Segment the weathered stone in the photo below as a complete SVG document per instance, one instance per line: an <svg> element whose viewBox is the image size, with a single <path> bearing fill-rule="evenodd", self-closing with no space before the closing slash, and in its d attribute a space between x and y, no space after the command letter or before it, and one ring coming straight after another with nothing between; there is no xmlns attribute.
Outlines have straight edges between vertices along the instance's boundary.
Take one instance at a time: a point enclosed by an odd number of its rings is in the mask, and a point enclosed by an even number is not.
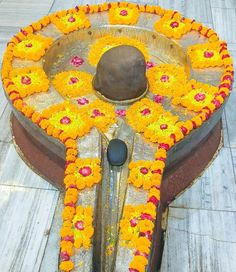
<svg viewBox="0 0 236 272"><path fill-rule="evenodd" d="M103 54L98 64L96 74L94 78L93 84L95 89L99 92L105 97L111 100L120 101L134 99L141 96L145 91L147 87L146 68L146 64L145 59L143 55L136 47L123 45L115 47L109 50Z"/></svg>

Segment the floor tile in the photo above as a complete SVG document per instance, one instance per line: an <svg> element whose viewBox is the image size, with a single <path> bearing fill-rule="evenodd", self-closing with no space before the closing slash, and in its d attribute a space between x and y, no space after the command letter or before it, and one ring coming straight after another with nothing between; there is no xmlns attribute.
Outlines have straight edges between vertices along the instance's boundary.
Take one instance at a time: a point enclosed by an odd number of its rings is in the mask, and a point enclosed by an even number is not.
<svg viewBox="0 0 236 272"><path fill-rule="evenodd" d="M236 255L236 212L224 212L189 209L176 209L170 208L168 220L168 225L165 240L164 250L161 269L160 272L173 272L177 271L186 272L200 271L209 272L234 272L236 265L236 258L233 257Z"/></svg>
<svg viewBox="0 0 236 272"><path fill-rule="evenodd" d="M30 169L30 167L26 165L22 159L18 154L13 144L11 144L6 154L5 155L4 162L3 160L2 165L0 173L0 184L12 186L20 186L34 188L49 189L56 190L56 188L42 178Z"/></svg>
<svg viewBox="0 0 236 272"><path fill-rule="evenodd" d="M222 148L220 152L216 158L209 167L205 171L201 177L197 179L195 184L188 189L174 201L170 205L171 207L188 208L225 211L236 211L236 187L234 171L231 152L230 148Z"/></svg>
<svg viewBox="0 0 236 272"><path fill-rule="evenodd" d="M58 192L54 191L4 186L0 185L0 216L1 220L0 229L0 253L1 251L0 262L1 271L22 272L34 272L38 271L45 248L48 236L58 197Z"/></svg>

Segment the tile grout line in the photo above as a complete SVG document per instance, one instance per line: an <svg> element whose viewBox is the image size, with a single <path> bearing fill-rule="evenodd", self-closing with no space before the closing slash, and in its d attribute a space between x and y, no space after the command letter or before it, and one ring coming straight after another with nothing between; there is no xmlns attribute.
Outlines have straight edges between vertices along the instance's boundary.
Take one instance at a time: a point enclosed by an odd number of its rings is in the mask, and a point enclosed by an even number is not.
<svg viewBox="0 0 236 272"><path fill-rule="evenodd" d="M55 188L56 189L45 188L33 187L29 186L29 187L21 185L12 185L0 183L0 188L3 187L7 187L12 188L10 187L16 188L20 188L24 189L22 188L33 190L35 189L36 190L48 191L59 192L61 193L61 191Z"/></svg>
<svg viewBox="0 0 236 272"><path fill-rule="evenodd" d="M60 191L57 197L57 200L54 211L52 219L50 226L49 233L47 236L47 240L45 244L44 250L41 260L38 271L40 271L42 266L43 261L45 256L46 250L50 235L53 223L56 216L56 213L59 201L60 201L61 196L61 192Z"/></svg>
<svg viewBox="0 0 236 272"><path fill-rule="evenodd" d="M236 213L236 210L222 210L218 209L214 210L212 209L198 208L184 207L172 206L167 207L170 209L173 208L173 209L186 210L190 210L195 211L193 210L202 211L217 212L221 212L232 213Z"/></svg>

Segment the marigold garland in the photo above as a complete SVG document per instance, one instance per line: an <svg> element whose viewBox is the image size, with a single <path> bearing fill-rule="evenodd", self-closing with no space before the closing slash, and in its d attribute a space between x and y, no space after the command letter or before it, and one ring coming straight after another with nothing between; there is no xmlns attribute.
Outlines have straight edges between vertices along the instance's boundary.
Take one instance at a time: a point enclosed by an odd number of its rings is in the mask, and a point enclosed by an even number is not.
<svg viewBox="0 0 236 272"><path fill-rule="evenodd" d="M125 7L114 7L109 10L109 22L112 24L120 24L131 25L135 25L137 22L139 18L139 13L140 15L139 9L136 7L130 7L127 2L127 6Z"/></svg>
<svg viewBox="0 0 236 272"><path fill-rule="evenodd" d="M35 93L44 92L48 91L49 85L49 80L48 80L46 75L42 68L38 67L29 67L25 68L21 68L13 69L10 73L10 77L12 81L14 84L16 91L18 91L21 97L23 98L27 96L31 95Z"/></svg>
<svg viewBox="0 0 236 272"><path fill-rule="evenodd" d="M171 96L178 96L186 93L186 89L185 86L187 82L187 75L183 67L176 66L172 64L163 64L152 68L147 71L147 79L148 77L150 91L155 94L156 94L173 97Z"/></svg>
<svg viewBox="0 0 236 272"><path fill-rule="evenodd" d="M52 82L52 83L57 91L63 96L67 98L73 98L87 94L93 92L92 81L92 75L86 72L74 70L70 70L72 71L65 71L60 73L55 76Z"/></svg>
<svg viewBox="0 0 236 272"><path fill-rule="evenodd" d="M73 31L84 28L89 28L91 24L84 12L82 11L70 10L72 11L68 12L64 10L51 15L50 18L52 23L55 24L58 29L65 34L67 34Z"/></svg>
<svg viewBox="0 0 236 272"><path fill-rule="evenodd" d="M230 57L229 58L229 53L225 44L223 41L218 41L216 42L199 44L195 45L189 46L187 51L191 61L193 69L194 68L201 68L216 67L220 67L220 66L232 64L232 61Z"/></svg>
<svg viewBox="0 0 236 272"><path fill-rule="evenodd" d="M94 66L96 66L100 59L103 54L110 49L121 45L128 45L133 46L137 48L142 52L144 56L147 61L149 60L149 54L145 44L138 40L131 38L130 38L123 36L117 37L109 35L106 36L99 39L93 44L91 46L90 51L88 57L89 63Z"/></svg>
<svg viewBox="0 0 236 272"><path fill-rule="evenodd" d="M30 60L37 61L44 55L46 51L52 44L53 43L53 39L48 37L44 37L40 35L31 34L31 35L26 36L25 39L16 44L13 50L13 55L18 58Z"/></svg>
<svg viewBox="0 0 236 272"><path fill-rule="evenodd" d="M159 115L164 112L164 110L162 106L158 104L147 98L145 98L135 103L131 106L130 106L126 112L126 117L128 122L133 128L139 132L143 132L150 123L154 122Z"/></svg>
<svg viewBox="0 0 236 272"><path fill-rule="evenodd" d="M190 31L192 27L191 22L190 20L182 18L180 14L176 12L174 15L165 14L167 15L165 15L159 20L154 24L154 28L159 32L170 38L180 39L183 35Z"/></svg>
<svg viewBox="0 0 236 272"><path fill-rule="evenodd" d="M216 96L219 92L218 88L210 85L201 83L196 81L197 80L190 80L188 84L187 85L187 90L188 90L187 94L181 97L177 97L172 100L172 104L176 105L180 104L188 109L196 112L200 112L203 108L208 107L216 97ZM223 103L223 99L219 97L218 98L219 102L220 100L220 104Z"/></svg>

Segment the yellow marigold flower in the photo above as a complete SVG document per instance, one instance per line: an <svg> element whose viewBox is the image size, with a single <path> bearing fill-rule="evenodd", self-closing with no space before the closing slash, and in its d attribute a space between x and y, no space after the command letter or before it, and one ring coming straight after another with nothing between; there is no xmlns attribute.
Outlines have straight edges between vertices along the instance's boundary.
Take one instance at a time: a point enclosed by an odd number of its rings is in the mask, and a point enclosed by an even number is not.
<svg viewBox="0 0 236 272"><path fill-rule="evenodd" d="M89 120L92 122L93 126L97 127L100 131L105 132L107 131L109 127L115 123L116 121L115 107L109 103L104 102L98 99L92 102L87 106L84 109L86 110L89 117Z"/></svg>
<svg viewBox="0 0 236 272"><path fill-rule="evenodd" d="M87 94L93 92L92 81L92 75L86 72L74 70L70 71L68 71L62 72L56 75L53 80L52 83L57 91L63 96L66 98L73 98Z"/></svg>
<svg viewBox="0 0 236 272"><path fill-rule="evenodd" d="M91 121L88 120L86 113L86 111L79 109L74 105L67 101L63 102L64 103L54 105L47 109L46 109L42 112L42 116L46 118L48 118L48 122L56 128L68 134L68 136L74 135L76 139L77 136L82 136L88 133L91 129L92 125Z"/></svg>
<svg viewBox="0 0 236 272"><path fill-rule="evenodd" d="M92 207L88 207L78 206L76 210L76 214L74 218L73 217L73 222L74 236L75 240L74 244L76 248L80 248L83 247L84 249L88 249L91 245L91 239L94 233L94 229L92 225L93 220L92 216L93 210L92 212ZM91 210L91 215L90 213Z"/></svg>
<svg viewBox="0 0 236 272"><path fill-rule="evenodd" d="M64 241L62 241L60 242L61 252L65 252L70 256L72 256L74 252L73 251L73 246L72 242Z"/></svg>
<svg viewBox="0 0 236 272"><path fill-rule="evenodd" d="M65 261L61 262L60 266L60 270L68 272L72 270L73 270L74 266L74 263L71 261Z"/></svg>
<svg viewBox="0 0 236 272"><path fill-rule="evenodd" d="M18 91L22 98L26 97L35 93L44 92L48 91L49 85L49 80L48 80L46 75L42 68L36 67L28 67L24 68L20 68L14 69L10 72L10 77L12 81L16 90L17 91Z"/></svg>
<svg viewBox="0 0 236 272"><path fill-rule="evenodd" d="M171 114L170 112L166 112L158 117L156 121L147 126L146 130L144 132L144 136L152 142L165 143L169 143L167 144L173 145L173 143L178 141L183 138L183 135L180 129L176 124L178 120L178 117Z"/></svg>
<svg viewBox="0 0 236 272"><path fill-rule="evenodd" d="M60 234L62 238L68 236L73 236L73 232L71 228L72 227L62 227L60 231Z"/></svg>
<svg viewBox="0 0 236 272"><path fill-rule="evenodd" d="M88 59L90 63L92 66L96 66L98 63L102 55L108 50L117 46L124 45L128 45L133 46L137 48L142 52L148 62L149 58L149 54L145 44L138 40L131 38L130 38L123 36L117 37L109 35L99 39L93 44L91 46L90 53L89 51Z"/></svg>
<svg viewBox="0 0 236 272"><path fill-rule="evenodd" d="M203 108L209 106L212 102L219 91L217 87L206 84L200 83L201 82L196 82L196 80L190 80L188 84L187 85L187 90L188 90L187 94L177 99L173 99L172 102L174 104L180 104L188 109L196 112L200 112Z"/></svg>
<svg viewBox="0 0 236 272"><path fill-rule="evenodd" d="M148 77L150 91L155 94L157 94L165 96L179 96L186 93L186 89L185 86L187 82L187 75L183 67L172 65L174 64L163 64L152 68L147 71L147 79Z"/></svg>
<svg viewBox="0 0 236 272"><path fill-rule="evenodd" d="M161 181L161 178L164 167L165 164L157 161L138 161L136 162L131 162L129 166L130 170L129 176L128 178L128 182L133 184L134 186L139 188L139 187L143 186L143 189L148 190L153 186L159 186Z"/></svg>
<svg viewBox="0 0 236 272"><path fill-rule="evenodd" d="M134 257L129 266L130 269L134 269L135 271L144 272L145 272L145 266L147 265L148 261L146 257L139 255L141 256L134 256Z"/></svg>
<svg viewBox="0 0 236 272"><path fill-rule="evenodd" d="M154 24L154 28L159 32L165 35L170 38L180 39L182 36L190 31L192 27L191 23L189 21L182 18L181 17L178 13L175 14L180 16L176 16L173 18L168 14L165 15L159 20Z"/></svg>
<svg viewBox="0 0 236 272"><path fill-rule="evenodd" d="M191 62L193 68L200 68L215 67L219 67L223 65L224 63L223 55L227 55L229 54L227 50L225 48L222 52L222 48L221 44L224 42L220 41L200 44L189 46L187 52L190 58Z"/></svg>
<svg viewBox="0 0 236 272"><path fill-rule="evenodd" d="M136 7L131 7L127 6L129 7L115 7L110 9L109 14L109 22L112 24L120 24L131 25L135 25L137 22L139 18L139 13L140 15L139 9Z"/></svg>
<svg viewBox="0 0 236 272"><path fill-rule="evenodd" d="M80 11L70 10L72 11L67 14L62 14L59 12L51 15L51 22L56 25L56 26L59 30L65 34L67 34L73 31L84 28L89 28L91 24L90 23L87 16L86 16L84 12Z"/></svg>
<svg viewBox="0 0 236 272"><path fill-rule="evenodd" d="M128 121L128 122L133 128L139 132L143 132L146 128L146 126L155 121L158 115L159 115L164 112L164 110L162 106L156 103L149 99L145 98L135 103L131 106L130 106L126 112L126 117Z"/></svg>
<svg viewBox="0 0 236 272"><path fill-rule="evenodd" d="M13 50L13 55L18 58L30 60L37 61L44 55L47 49L51 46L53 42L53 38L44 37L40 35L36 35L32 34L27 36L26 37L26 38L18 43L19 44L16 44Z"/></svg>
<svg viewBox="0 0 236 272"><path fill-rule="evenodd" d="M149 192L149 198L153 196L157 199L160 200L160 190L155 188L151 188Z"/></svg>
<svg viewBox="0 0 236 272"><path fill-rule="evenodd" d="M78 190L79 189L83 189L86 187L91 187L95 184L99 183L101 179L101 173L100 175L101 170L100 165L100 160L96 159L87 159L77 158L75 163L76 165L76 170L74 173L75 176L77 180L76 182Z"/></svg>
<svg viewBox="0 0 236 272"><path fill-rule="evenodd" d="M146 204L134 206L130 205L125 206L124 209L123 216L120 222L120 232L123 246L136 249L136 246L138 242L143 240L139 238L140 233L149 237L152 233L154 226L155 214L152 209L150 204ZM144 246L147 247L144 249L149 249L149 245L145 242Z"/></svg>
<svg viewBox="0 0 236 272"><path fill-rule="evenodd" d="M62 213L62 216L63 220L69 220L73 218L75 213L75 209L76 208L67 206L65 207L64 208L64 209Z"/></svg>

